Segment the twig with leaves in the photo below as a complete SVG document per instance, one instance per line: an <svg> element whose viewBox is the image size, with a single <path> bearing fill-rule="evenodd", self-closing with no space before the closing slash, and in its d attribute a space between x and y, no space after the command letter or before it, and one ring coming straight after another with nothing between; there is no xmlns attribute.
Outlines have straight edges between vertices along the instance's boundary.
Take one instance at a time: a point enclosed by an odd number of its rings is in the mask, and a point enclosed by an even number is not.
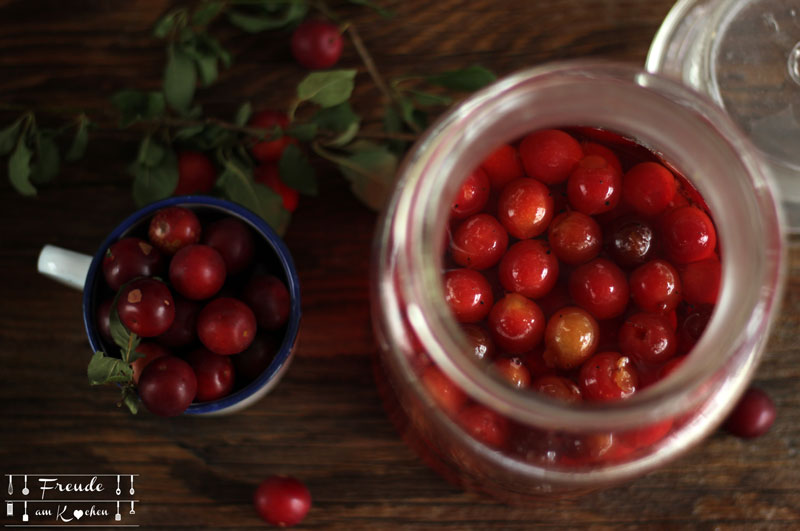
<svg viewBox="0 0 800 531"><path fill-rule="evenodd" d="M161 17L153 28L154 37L166 40L166 60L161 91L121 90L112 96L116 128L140 137L135 159L128 166L134 199L139 206L173 195L180 180L179 159L187 151L201 152L215 161L218 172L212 192L251 209L282 234L290 221L290 213L274 184L257 179L260 161L253 153L257 144L286 138L276 163L282 185L302 194L317 195L317 179L307 151L335 165L349 182L355 195L371 208L380 210L392 187L398 161L409 145L428 124L431 113L451 104L454 98L443 91L469 92L494 81L494 74L478 66L431 75L410 75L388 82L382 76L354 24L343 19L320 0L207 0L192 8L180 6ZM216 82L220 68L230 68L233 57L207 29L220 18L249 33L290 28L300 23L312 8L336 23L351 41L371 79L385 99L380 129L366 128L351 102L359 70L350 68L311 72L300 80L286 113L286 127L261 127L252 122L254 115L252 103L241 103L229 119L206 115L194 99L199 85L206 87ZM109 124L105 116L93 122L82 112L59 128L39 128L33 110L24 110L14 122L0 132L0 156L7 156L10 182L21 195L36 195L36 186L49 182L59 172L61 160L76 161L86 153L90 128L101 130ZM92 385L115 384L121 387L122 401L134 414L139 406L131 363L143 355L136 351L140 338L122 325L113 303L109 329L120 354L94 353L87 372ZM353 4L368 6L387 18L391 14L369 0L349 0ZM73 138L63 154L58 139L72 130Z"/></svg>
<svg viewBox="0 0 800 531"><path fill-rule="evenodd" d="M155 37L166 40L166 61L161 91L122 90L110 98L119 115L119 128L142 135L135 160L126 169L133 178L133 197L139 206L172 195L179 181L178 157L182 150L198 150L211 156L220 170L213 192L252 209L280 232L284 231L291 217L275 190L254 178L258 163L248 150L255 142L289 136L296 140L283 151L278 164L281 182L289 188L308 195L318 193L313 167L301 145L307 145L314 154L336 165L351 184L352 191L368 206L380 209L391 187L399 158L429 121L429 109L443 108L453 102L450 95L419 89L424 83L459 92L476 90L494 80L494 74L478 66L427 76L408 76L386 83L354 24L343 19L320 0L249 0L245 1L205 1L193 8L179 7L160 18L152 29ZM287 113L291 124L285 128L264 129L247 124L254 112L250 103L241 104L230 121L204 115L202 107L193 102L199 84L207 87L216 81L220 69L232 66L232 56L207 29L220 18L249 33L287 29L300 23L312 9L339 24L354 46L372 80L386 99L381 131L362 129L361 119L350 103L357 76L355 68L312 72L300 81ZM75 126L75 138L63 158L76 161L85 151L91 122L83 113L60 130L37 130L34 113L28 112L0 133L0 156L9 155L9 176L14 187L23 195L35 195L35 185L46 183L58 173L61 157L54 138ZM370 7L386 18L392 14L369 0L351 0L351 3ZM315 107L307 120L298 120L298 108L309 105Z"/></svg>

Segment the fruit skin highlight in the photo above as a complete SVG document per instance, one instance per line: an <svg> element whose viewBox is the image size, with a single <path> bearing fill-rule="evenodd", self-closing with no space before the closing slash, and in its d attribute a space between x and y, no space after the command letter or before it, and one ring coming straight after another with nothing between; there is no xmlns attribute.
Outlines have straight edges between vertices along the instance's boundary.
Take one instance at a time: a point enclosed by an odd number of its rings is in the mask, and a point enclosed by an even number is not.
<svg viewBox="0 0 800 531"><path fill-rule="evenodd" d="M143 404L150 412L160 416L178 416L186 410L195 397L197 386L197 380L194 372L187 362L174 356L164 356L153 361L145 367L139 379L138 392Z"/></svg>
<svg viewBox="0 0 800 531"><path fill-rule="evenodd" d="M291 47L292 55L298 63L307 68L314 70L331 68L339 61L343 48L343 40L339 28L331 23L318 20L306 20L295 29L291 38Z"/></svg>
<svg viewBox="0 0 800 531"><path fill-rule="evenodd" d="M724 424L724 428L735 436L746 439L759 437L767 433L775 421L776 415L776 407L770 397L762 390L755 388L750 388L744 394L728 417Z"/></svg>
<svg viewBox="0 0 800 531"><path fill-rule="evenodd" d="M283 527L290 527L296 525L302 521L310 510L312 501L309 489L301 482L295 478L287 476L271 476L262 482L254 492L253 501L257 513L265 521L272 525Z"/></svg>

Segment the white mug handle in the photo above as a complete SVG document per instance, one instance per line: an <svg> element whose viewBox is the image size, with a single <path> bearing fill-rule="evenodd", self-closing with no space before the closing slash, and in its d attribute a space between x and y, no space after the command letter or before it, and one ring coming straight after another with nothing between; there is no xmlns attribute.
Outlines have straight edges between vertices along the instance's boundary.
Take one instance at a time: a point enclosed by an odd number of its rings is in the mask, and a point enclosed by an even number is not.
<svg viewBox="0 0 800 531"><path fill-rule="evenodd" d="M92 260L91 256L52 245L45 245L40 252L37 264L38 272L72 288L83 290L89 268Z"/></svg>

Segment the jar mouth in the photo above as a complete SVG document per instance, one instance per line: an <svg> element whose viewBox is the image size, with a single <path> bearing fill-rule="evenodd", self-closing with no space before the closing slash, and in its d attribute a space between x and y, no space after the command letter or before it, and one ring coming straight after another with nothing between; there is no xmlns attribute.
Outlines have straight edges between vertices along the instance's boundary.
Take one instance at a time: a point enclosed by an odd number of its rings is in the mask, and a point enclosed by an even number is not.
<svg viewBox="0 0 800 531"><path fill-rule="evenodd" d="M551 64L518 72L473 95L443 116L417 143L405 160L388 215L397 221L390 237L403 250L395 257L404 298L404 317L433 361L474 399L514 420L552 429L605 431L630 428L683 413L707 397L712 383L735 358L748 357L736 371L753 372L779 299L784 275L782 215L772 193L771 177L747 139L718 107L681 85L630 66L602 62L584 61ZM720 295L709 325L687 360L669 377L621 401L577 407L559 403L533 393L523 393L492 377L478 361L460 353L467 352L467 342L444 301L441 251L450 209L441 208L454 194L462 179L500 144L510 142L536 129L569 126L600 127L625 134L673 164L699 191L706 200L717 225L723 265ZM405 359L399 362L409 376L414 372ZM493 144L480 142L491 137Z"/></svg>

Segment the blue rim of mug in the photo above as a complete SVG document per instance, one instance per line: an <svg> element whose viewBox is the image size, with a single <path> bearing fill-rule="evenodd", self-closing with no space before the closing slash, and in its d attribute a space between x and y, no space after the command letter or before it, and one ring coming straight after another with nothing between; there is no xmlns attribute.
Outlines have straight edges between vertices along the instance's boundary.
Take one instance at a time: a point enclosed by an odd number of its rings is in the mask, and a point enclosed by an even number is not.
<svg viewBox="0 0 800 531"><path fill-rule="evenodd" d="M83 321L93 353L103 349L96 326L92 304L95 290L95 281L101 266L106 250L140 221L162 208L172 206L204 206L213 207L239 218L251 225L270 245L284 270L291 302L289 318L281 346L268 367L252 382L231 394L218 400L191 404L184 414L205 414L219 412L246 400L267 385L290 359L299 329L301 313L299 279L290 253L284 242L263 219L245 207L229 201L213 197L188 195L168 198L148 205L136 211L119 224L106 238L92 259L84 285L83 300Z"/></svg>

